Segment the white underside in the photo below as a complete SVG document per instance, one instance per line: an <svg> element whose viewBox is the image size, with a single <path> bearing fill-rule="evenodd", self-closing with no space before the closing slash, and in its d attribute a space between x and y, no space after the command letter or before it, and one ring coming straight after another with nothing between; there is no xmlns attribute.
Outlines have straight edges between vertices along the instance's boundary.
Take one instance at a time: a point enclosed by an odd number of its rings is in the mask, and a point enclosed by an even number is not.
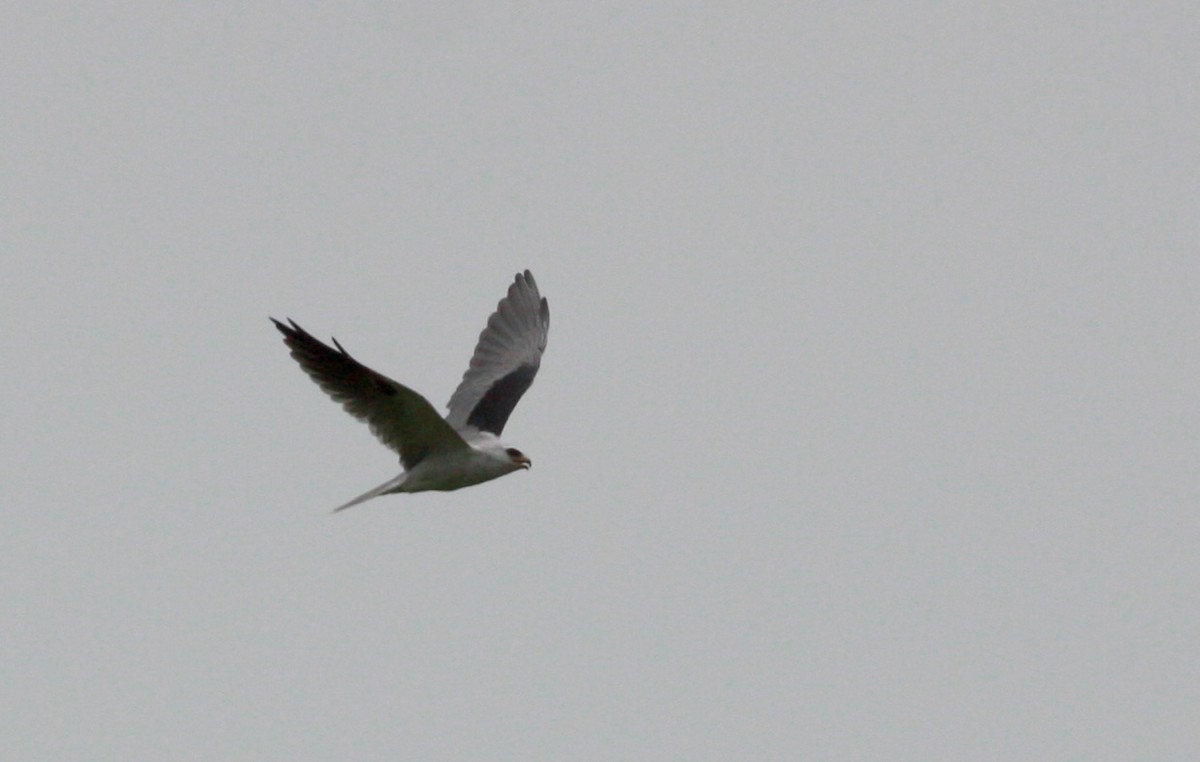
<svg viewBox="0 0 1200 762"><path fill-rule="evenodd" d="M337 508L335 512L354 506L383 494L402 493L413 493L423 491L450 491L488 481L520 469L521 465L513 463L504 453L503 448L492 445L484 449L473 446L467 450L427 457L410 470L404 472L381 485Z"/></svg>
<svg viewBox="0 0 1200 762"><path fill-rule="evenodd" d="M506 457L502 460L493 454L473 448L447 456L429 457L404 474L405 479L393 492L415 492L431 490L449 491L491 480L522 468Z"/></svg>

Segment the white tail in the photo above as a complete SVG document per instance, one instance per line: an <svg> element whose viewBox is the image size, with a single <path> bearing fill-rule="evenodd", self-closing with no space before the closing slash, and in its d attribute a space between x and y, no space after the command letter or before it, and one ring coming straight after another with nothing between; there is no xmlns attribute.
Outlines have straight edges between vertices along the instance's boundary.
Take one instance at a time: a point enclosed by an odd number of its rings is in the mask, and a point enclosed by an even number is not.
<svg viewBox="0 0 1200 762"><path fill-rule="evenodd" d="M407 479L408 473L406 472L371 490L334 509L335 513L367 501L373 498L386 493L394 491Z"/></svg>

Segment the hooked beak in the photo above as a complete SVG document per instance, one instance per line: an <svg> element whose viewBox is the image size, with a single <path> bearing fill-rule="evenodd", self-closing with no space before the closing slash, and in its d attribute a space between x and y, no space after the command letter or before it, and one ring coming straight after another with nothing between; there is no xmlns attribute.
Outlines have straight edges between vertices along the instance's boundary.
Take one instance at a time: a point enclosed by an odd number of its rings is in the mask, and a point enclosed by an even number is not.
<svg viewBox="0 0 1200 762"><path fill-rule="evenodd" d="M526 470L530 469L532 466L532 462L529 458L524 456L520 456L512 461L517 465Z"/></svg>

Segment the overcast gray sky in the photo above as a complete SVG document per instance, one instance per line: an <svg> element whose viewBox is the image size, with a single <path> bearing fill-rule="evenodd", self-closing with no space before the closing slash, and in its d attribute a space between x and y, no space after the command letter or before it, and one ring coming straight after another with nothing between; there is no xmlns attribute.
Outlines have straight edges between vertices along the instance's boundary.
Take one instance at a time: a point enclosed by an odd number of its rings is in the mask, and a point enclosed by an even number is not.
<svg viewBox="0 0 1200 762"><path fill-rule="evenodd" d="M1195 759L1200 752L1200 445L1200 259L1200 19L1191 4L739 4L368 4L24 4L5 13L1 77L0 287L2 668L3 759L994 760ZM495 303L521 269L532 268L554 315L542 371L505 430L535 468L464 491L383 497L334 517L328 510L399 472L395 458L300 373L266 317L290 317L444 406Z"/></svg>

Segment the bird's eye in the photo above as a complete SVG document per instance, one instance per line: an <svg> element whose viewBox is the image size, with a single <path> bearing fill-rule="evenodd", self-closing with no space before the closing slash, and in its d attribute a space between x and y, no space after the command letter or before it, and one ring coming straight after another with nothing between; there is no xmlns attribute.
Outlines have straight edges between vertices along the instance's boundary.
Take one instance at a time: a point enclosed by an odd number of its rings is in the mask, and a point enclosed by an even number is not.
<svg viewBox="0 0 1200 762"><path fill-rule="evenodd" d="M514 448L507 448L506 453L510 458L515 459L523 457L523 455L518 449Z"/></svg>

